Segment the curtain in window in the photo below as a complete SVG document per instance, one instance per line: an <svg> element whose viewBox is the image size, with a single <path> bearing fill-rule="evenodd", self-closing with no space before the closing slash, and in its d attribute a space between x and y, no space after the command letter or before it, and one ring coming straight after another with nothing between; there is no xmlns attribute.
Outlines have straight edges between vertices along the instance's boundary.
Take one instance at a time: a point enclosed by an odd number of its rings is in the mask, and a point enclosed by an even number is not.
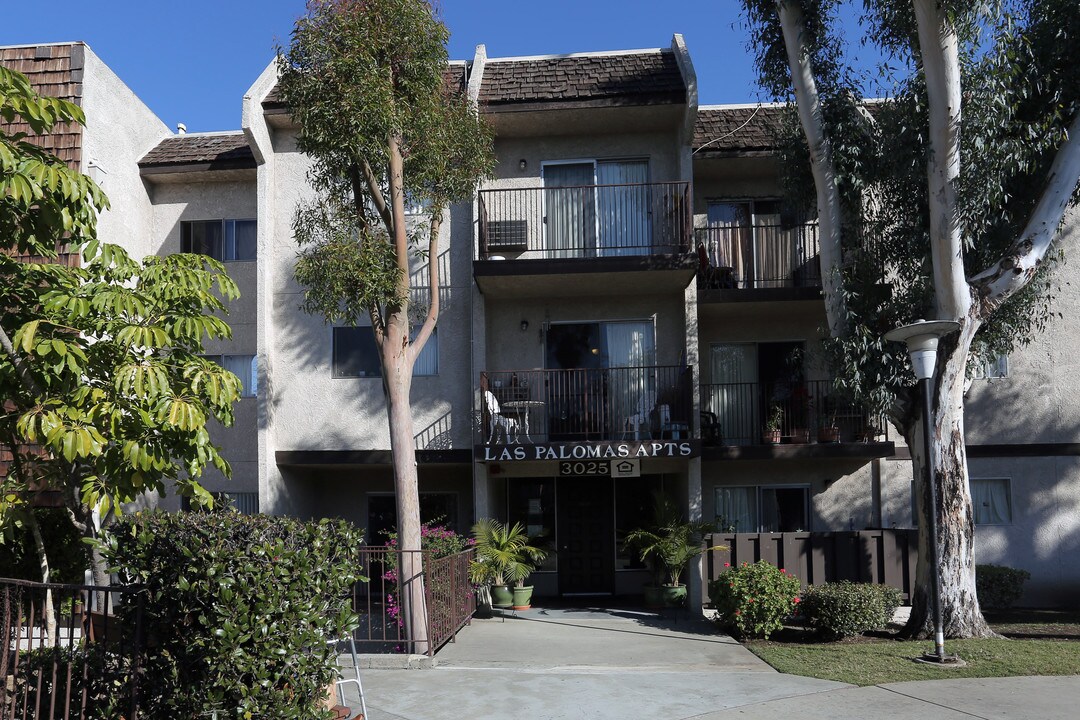
<svg viewBox="0 0 1080 720"><path fill-rule="evenodd" d="M654 328L651 322L643 321L605 323L603 327L609 372L608 385L608 397L612 421L617 423L615 436L623 432L638 430L647 422L656 400L655 356Z"/></svg>
<svg viewBox="0 0 1080 720"><path fill-rule="evenodd" d="M415 362L413 372L413 376L433 376L438 374L438 333L436 327L418 355ZM419 327L414 328L414 334L419 331Z"/></svg>
<svg viewBox="0 0 1080 720"><path fill-rule="evenodd" d="M724 443L735 445L756 444L762 425L758 388L758 371L757 346L753 344L713 344L711 348L711 379L704 409L716 413Z"/></svg>
<svg viewBox="0 0 1080 720"><path fill-rule="evenodd" d="M754 253L756 260L756 287L784 287L792 284L794 270L799 264L798 228L784 230L782 226L778 202L756 202L754 209Z"/></svg>
<svg viewBox="0 0 1080 720"><path fill-rule="evenodd" d="M223 367L237 376L241 382L241 396L252 397L257 394L257 357L252 355L226 355L223 359Z"/></svg>
<svg viewBox="0 0 1080 720"><path fill-rule="evenodd" d="M225 245L223 259L227 261L248 261L256 259L256 221L252 220L226 221Z"/></svg>
<svg viewBox="0 0 1080 720"><path fill-rule="evenodd" d="M1008 494L1008 479L972 479L970 482L974 512L974 524L1006 524L1011 522L1011 511Z"/></svg>
<svg viewBox="0 0 1080 720"><path fill-rule="evenodd" d="M715 489L716 505L716 515L717 523L722 530L732 529L736 532L758 532L756 487L719 487Z"/></svg>
<svg viewBox="0 0 1080 720"><path fill-rule="evenodd" d="M734 281L738 287L750 287L754 277L753 266L753 229L751 223L750 205L746 203L710 203L707 208L708 229L706 250L713 266L720 268L731 268Z"/></svg>
<svg viewBox="0 0 1080 720"><path fill-rule="evenodd" d="M599 162L596 167L599 238L599 255L606 256L642 255L648 253L651 245L651 229L649 219L648 163L644 161L624 162Z"/></svg>
<svg viewBox="0 0 1080 720"><path fill-rule="evenodd" d="M596 222L594 165L591 163L544 165L545 247L547 257L562 258L590 256L595 255Z"/></svg>

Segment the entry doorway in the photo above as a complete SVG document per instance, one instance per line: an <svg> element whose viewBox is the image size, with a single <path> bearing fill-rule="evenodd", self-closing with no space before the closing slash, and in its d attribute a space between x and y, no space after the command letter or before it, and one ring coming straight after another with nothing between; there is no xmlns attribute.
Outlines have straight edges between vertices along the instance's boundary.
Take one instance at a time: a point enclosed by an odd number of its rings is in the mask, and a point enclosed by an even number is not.
<svg viewBox="0 0 1080 720"><path fill-rule="evenodd" d="M614 595L615 528L614 523L614 487L612 478L598 477L559 477L557 483L557 496L558 574L560 594L564 596L583 595Z"/></svg>

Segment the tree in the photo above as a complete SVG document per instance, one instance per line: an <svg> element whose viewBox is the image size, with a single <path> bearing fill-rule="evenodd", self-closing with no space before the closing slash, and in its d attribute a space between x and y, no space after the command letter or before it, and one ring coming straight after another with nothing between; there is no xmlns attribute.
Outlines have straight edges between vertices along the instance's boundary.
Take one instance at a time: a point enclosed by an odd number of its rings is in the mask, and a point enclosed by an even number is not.
<svg viewBox="0 0 1080 720"><path fill-rule="evenodd" d="M279 53L279 92L299 127L298 147L315 161L309 176L316 198L297 207L293 230L301 249L294 276L306 288L303 309L329 321L355 324L364 316L370 321L380 358L390 434L403 577L416 578L402 599L407 631L416 639L426 624L420 557L420 525L413 422L409 403L413 365L439 319L438 241L445 213L452 202L469 200L478 182L492 167L491 135L467 97L446 85L448 31L428 3L420 0L310 0L306 15L297 21L288 49ZM427 260L429 301L421 313L411 312L410 259ZM411 232L404 213L408 204L424 204L430 221Z"/></svg>
<svg viewBox="0 0 1080 720"><path fill-rule="evenodd" d="M8 474L0 479L0 530L27 522L38 548L43 582L49 579L48 558L29 502L33 491L59 490L73 524L89 539L126 504L146 492L165 492L169 486L207 506L213 500L197 480L208 465L228 474L230 468L208 435L208 421L232 422L232 403L239 397L239 379L201 355L203 338L229 338L229 325L212 313L224 311L223 299L237 298L237 290L220 263L200 255L177 255L133 261L120 247L96 239L96 213L107 207L107 199L91 179L75 171L19 133L0 128L0 284L5 290L0 312L0 443L13 453ZM6 123L25 122L36 135L48 134L58 122L85 123L84 114L74 103L37 95L25 77L0 66L0 115ZM104 564L95 552L91 563L97 585L109 582ZM82 257L82 268L56 262L61 252Z"/></svg>
<svg viewBox="0 0 1080 720"><path fill-rule="evenodd" d="M970 363L1027 342L1051 318L1053 243L1080 181L1080 85L1074 70L1080 60L1080 23L1074 2L1063 0L864 0L867 42L876 44L888 61L879 81L887 97L874 103L861 101L865 80L846 61L836 22L841 3L836 0L744 0L764 88L779 98L796 101L799 131L784 144L793 198L809 170L817 196L800 198L816 208L820 224L822 268L832 356L843 382L884 410L909 445L922 513L937 513L939 558L929 558L927 522L920 522L920 555L909 635L929 634L929 562L939 564L945 633L949 638L992 635L980 612L974 581L973 523L964 440L963 393ZM961 331L942 341L933 383L931 448L921 447L920 405L903 349L883 343L883 332L918 318L958 321ZM937 507L930 509L923 469L931 457L939 490Z"/></svg>

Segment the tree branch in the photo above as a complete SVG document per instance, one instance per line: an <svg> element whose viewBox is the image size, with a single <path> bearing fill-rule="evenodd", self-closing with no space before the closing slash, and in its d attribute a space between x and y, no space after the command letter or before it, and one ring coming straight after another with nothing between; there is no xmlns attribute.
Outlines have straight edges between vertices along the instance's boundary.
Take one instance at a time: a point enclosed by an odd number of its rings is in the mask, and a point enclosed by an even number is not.
<svg viewBox="0 0 1080 720"><path fill-rule="evenodd" d="M10 338L4 328L0 325L0 346L9 356L20 380L24 386L36 399L43 395L43 391L34 379L32 375L21 357L16 351Z"/></svg>
<svg viewBox="0 0 1080 720"><path fill-rule="evenodd" d="M353 202L357 220L360 227L361 238L368 227L363 199L365 196L365 183L359 171L356 166L350 165L347 170L354 197Z"/></svg>
<svg viewBox="0 0 1080 720"><path fill-rule="evenodd" d="M379 180L367 160L363 160L361 168L373 203L376 209L383 221L389 234L393 236L394 230L394 219L387 205L379 184Z"/></svg>
<svg viewBox="0 0 1080 720"><path fill-rule="evenodd" d="M442 207L434 206L431 211L429 234L428 263L429 267L429 288L430 298L428 311L423 324L420 330L409 346L410 364L414 363L420 352L430 337L436 325L440 310L438 258L438 244L443 212Z"/></svg>
<svg viewBox="0 0 1080 720"><path fill-rule="evenodd" d="M943 319L958 319L966 316L971 305L971 292L964 275L961 235L957 198L960 167L960 148L961 94L958 40L955 29L939 6L939 0L915 0L914 4L922 63L928 97L930 154L927 173L929 195L931 256L938 318Z"/></svg>
<svg viewBox="0 0 1080 720"><path fill-rule="evenodd" d="M973 277L970 282L980 302L979 314L984 317L1029 283L1043 261L1059 230L1065 211L1080 180L1080 111L1068 128L1066 141L1059 147L1048 175L1049 181L1020 237L994 265Z"/></svg>
<svg viewBox="0 0 1080 720"><path fill-rule="evenodd" d="M830 335L840 337L846 333L847 325L846 305L841 290L840 268L842 260L841 227L841 208L830 141L825 133L820 99L810 62L810 55L805 43L805 32L803 15L800 5L789 0L776 0L776 8L782 28L797 104L800 122L807 141L811 158L811 167L816 187L822 279Z"/></svg>

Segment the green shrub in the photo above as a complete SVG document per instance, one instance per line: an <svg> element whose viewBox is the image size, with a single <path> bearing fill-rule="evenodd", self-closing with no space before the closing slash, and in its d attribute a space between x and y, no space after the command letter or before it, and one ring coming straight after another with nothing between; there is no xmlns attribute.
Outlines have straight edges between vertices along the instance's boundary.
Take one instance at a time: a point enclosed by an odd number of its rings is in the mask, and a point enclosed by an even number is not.
<svg viewBox="0 0 1080 720"><path fill-rule="evenodd" d="M824 637L833 639L858 635L869 630L881 628L888 624L899 603L899 591L887 586L841 581L808 587L803 596L800 608L806 624Z"/></svg>
<svg viewBox="0 0 1080 720"><path fill-rule="evenodd" d="M792 614L799 599L800 583L797 578L761 559L755 564L744 563L738 567L726 571L709 585L709 596L718 613L721 624L738 637L761 637L768 638L771 633L782 628L784 620Z"/></svg>
<svg viewBox="0 0 1080 720"><path fill-rule="evenodd" d="M897 610L903 603L903 594L898 588L883 584L873 585L880 592L882 599L884 615L886 619L886 624L890 623Z"/></svg>
<svg viewBox="0 0 1080 720"><path fill-rule="evenodd" d="M346 634L358 624L349 602L350 589L359 578L360 532L342 521L307 523L287 517L242 514L223 510L207 513L140 513L118 522L108 533L102 551L123 580L147 587L143 629L150 648L144 663L140 707L145 717L206 718L216 709L221 717L310 719L332 717L323 707L326 687L336 679L336 648L326 642ZM119 609L121 619L132 620L131 606Z"/></svg>
<svg viewBox="0 0 1080 720"><path fill-rule="evenodd" d="M1025 570L996 565L976 565L976 586L977 596L981 607L992 609L1006 609L1010 607L1022 596L1024 583L1032 576Z"/></svg>
<svg viewBox="0 0 1080 720"><path fill-rule="evenodd" d="M38 522L50 564L50 581L56 583L83 584L84 572L89 566L88 547L84 542L63 508L34 508L34 513ZM16 578L41 582L40 562L30 530L23 523L10 527L10 537L0 537L0 577Z"/></svg>
<svg viewBox="0 0 1080 720"><path fill-rule="evenodd" d="M17 707L21 709L24 702L29 711L29 717L52 717L48 712L53 702L59 718L63 707L69 704L70 716L95 720L121 720L128 714L132 700L133 684L132 653L112 653L102 642L75 646L38 647L21 653L17 670L9 679Z"/></svg>

